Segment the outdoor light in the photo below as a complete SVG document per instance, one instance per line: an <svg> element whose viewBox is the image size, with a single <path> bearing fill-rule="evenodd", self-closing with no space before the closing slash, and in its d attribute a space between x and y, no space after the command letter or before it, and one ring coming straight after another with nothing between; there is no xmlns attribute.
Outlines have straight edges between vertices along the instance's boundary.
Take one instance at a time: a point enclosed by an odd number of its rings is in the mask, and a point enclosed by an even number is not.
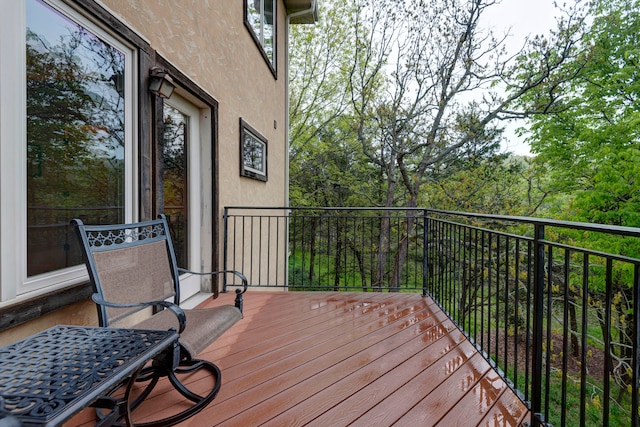
<svg viewBox="0 0 640 427"><path fill-rule="evenodd" d="M153 67L150 71L149 91L155 95L166 99L170 98L175 88L173 80L169 75L167 71L162 69L158 67Z"/></svg>

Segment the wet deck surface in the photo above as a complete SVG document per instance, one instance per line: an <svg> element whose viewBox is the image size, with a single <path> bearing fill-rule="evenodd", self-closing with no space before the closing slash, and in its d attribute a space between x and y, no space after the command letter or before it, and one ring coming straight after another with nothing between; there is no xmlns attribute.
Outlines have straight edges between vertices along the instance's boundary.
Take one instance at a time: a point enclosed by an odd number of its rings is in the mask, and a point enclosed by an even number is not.
<svg viewBox="0 0 640 427"><path fill-rule="evenodd" d="M434 426L514 426L528 420L529 415L526 407L431 299L416 294L263 292L250 290L246 293L244 318L199 356L217 363L222 370L223 384L219 395L210 406L181 425L199 426L289 426L300 425L325 426ZM182 401L162 383L156 393L137 411L137 417L161 417L176 412ZM93 425L95 421L92 409L87 409L66 425ZM203 392L209 382L205 378L191 378L190 386ZM234 294L228 293L206 305L232 304Z"/></svg>

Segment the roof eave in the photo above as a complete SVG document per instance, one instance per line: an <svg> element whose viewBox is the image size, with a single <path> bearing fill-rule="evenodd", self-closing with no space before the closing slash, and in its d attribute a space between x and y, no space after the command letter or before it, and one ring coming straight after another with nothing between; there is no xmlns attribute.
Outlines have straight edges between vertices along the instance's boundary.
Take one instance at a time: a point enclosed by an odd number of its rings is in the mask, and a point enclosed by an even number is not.
<svg viewBox="0 0 640 427"><path fill-rule="evenodd" d="M311 0L284 0L284 2L288 15L296 14L290 19L290 24L313 24L318 21L317 1L315 2ZM308 11L305 13L299 13L304 11Z"/></svg>

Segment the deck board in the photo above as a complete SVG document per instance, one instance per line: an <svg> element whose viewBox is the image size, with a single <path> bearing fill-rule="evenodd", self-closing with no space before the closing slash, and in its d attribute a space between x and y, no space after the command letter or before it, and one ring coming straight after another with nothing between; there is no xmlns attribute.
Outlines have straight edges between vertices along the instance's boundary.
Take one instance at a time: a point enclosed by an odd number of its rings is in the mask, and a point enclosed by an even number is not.
<svg viewBox="0 0 640 427"><path fill-rule="evenodd" d="M203 411L181 425L188 426L322 426L505 425L519 425L528 418L527 408L431 299L416 294L263 292L250 290L246 295L244 318L201 354L201 358L214 361L223 371L223 385L218 397ZM176 412L183 404L167 384L160 384L158 389L136 413L136 417L160 417ZM95 422L92 411L88 409L73 419L69 426L91 425ZM209 383L207 378L192 377L189 386L203 393ZM204 304L209 306L233 302L230 292Z"/></svg>

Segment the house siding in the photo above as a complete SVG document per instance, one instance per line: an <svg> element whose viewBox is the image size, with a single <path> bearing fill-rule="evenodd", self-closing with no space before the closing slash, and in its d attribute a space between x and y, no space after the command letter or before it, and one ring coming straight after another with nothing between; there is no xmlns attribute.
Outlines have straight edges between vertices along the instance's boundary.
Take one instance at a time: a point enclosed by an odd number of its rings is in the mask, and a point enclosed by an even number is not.
<svg viewBox="0 0 640 427"><path fill-rule="evenodd" d="M142 2L134 0L103 0L103 4L123 21L148 40L153 49L218 101L219 203L221 208L227 205L279 205L287 202L284 191L286 147L285 33L285 8L282 3L278 3L277 42L277 80L273 75L243 23L243 2L235 0L209 1L194 0L178 2L181 7L175 7L176 1L164 0ZM268 183L263 183L239 177L239 117L248 122L268 140Z"/></svg>
<svg viewBox="0 0 640 427"><path fill-rule="evenodd" d="M210 224L202 227L203 239L211 239L212 227L218 227L218 240L214 241L213 256L218 258L218 265L222 267L222 214L224 206L245 205L271 206L287 204L287 154L286 33L286 8L282 0L277 3L277 18L276 77L272 72L244 24L243 17L243 2L235 0L101 0L63 0L67 3L85 12L105 8L108 19L127 30L121 37L131 42L132 36L138 40L135 44L140 50L140 73L144 75L156 56L173 67L218 104L212 114L216 115L212 137L215 162L210 165L214 182L212 191L214 200L202 200L218 209ZM91 301L62 297L59 292L48 296L40 296L35 302L23 301L13 306L11 301L0 304L0 314L17 324L0 327L0 345L4 345L56 324L97 324L96 308ZM268 140L268 180L264 182L240 176L240 132L238 124L240 117ZM149 216L146 189L140 188L140 216ZM143 121L151 106L145 104L145 96L140 96L139 119ZM149 130L141 129L138 133L140 140L136 142L144 149L145 139L151 138ZM87 296L86 285L79 294ZM53 298L59 303L49 304ZM145 123L137 123L143 129Z"/></svg>

